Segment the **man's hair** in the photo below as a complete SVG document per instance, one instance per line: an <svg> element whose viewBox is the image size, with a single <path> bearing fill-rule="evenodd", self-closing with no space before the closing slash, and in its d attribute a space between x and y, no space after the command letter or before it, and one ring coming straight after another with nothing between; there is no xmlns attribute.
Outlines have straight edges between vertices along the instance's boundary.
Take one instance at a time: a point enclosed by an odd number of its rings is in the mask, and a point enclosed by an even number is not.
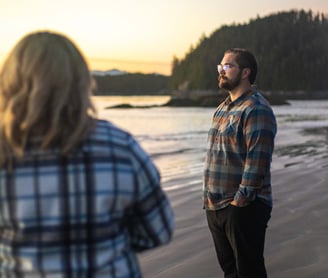
<svg viewBox="0 0 328 278"><path fill-rule="evenodd" d="M248 79L249 79L250 84L253 84L255 81L257 73L257 62L255 56L249 51L245 49L241 48L232 48L225 51L225 55L227 53L232 53L236 55L236 61L241 69L248 68L252 71L251 72Z"/></svg>
<svg viewBox="0 0 328 278"><path fill-rule="evenodd" d="M71 40L60 34L46 31L28 34L19 41L9 54L0 72L0 165L6 164L12 155L23 156L27 142L32 138L40 138L40 143L39 147L45 149L56 147L62 154L67 154L82 141L94 126L96 111L91 101L90 97L95 85L86 62L78 48Z"/></svg>

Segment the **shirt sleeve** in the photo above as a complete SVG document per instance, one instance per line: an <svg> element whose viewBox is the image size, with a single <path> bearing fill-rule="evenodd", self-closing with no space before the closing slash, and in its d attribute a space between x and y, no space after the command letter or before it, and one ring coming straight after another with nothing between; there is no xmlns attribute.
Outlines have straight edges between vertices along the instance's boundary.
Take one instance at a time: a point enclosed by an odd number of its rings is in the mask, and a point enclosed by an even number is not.
<svg viewBox="0 0 328 278"><path fill-rule="evenodd" d="M128 220L129 224L129 230L132 248L138 252L159 246L168 243L172 237L174 226L174 214L167 197L160 185L160 175L156 167L149 156L142 149L137 142L132 139L132 150L134 154L135 181L136 191L136 200L131 212L131 218Z"/></svg>
<svg viewBox="0 0 328 278"><path fill-rule="evenodd" d="M234 199L237 202L238 206L245 206L247 205L256 198L256 191L263 186L264 180L270 170L274 145L274 140L277 127L275 117L270 107L262 105L258 105L253 108L246 115L244 127L244 132L246 147L247 150L242 180Z"/></svg>

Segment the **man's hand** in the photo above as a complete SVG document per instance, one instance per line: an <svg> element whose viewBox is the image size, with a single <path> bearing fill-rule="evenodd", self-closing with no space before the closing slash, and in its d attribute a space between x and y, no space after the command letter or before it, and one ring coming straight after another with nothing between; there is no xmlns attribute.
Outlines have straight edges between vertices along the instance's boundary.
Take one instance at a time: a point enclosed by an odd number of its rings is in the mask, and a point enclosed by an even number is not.
<svg viewBox="0 0 328 278"><path fill-rule="evenodd" d="M236 201L234 199L230 204L233 206L238 206Z"/></svg>

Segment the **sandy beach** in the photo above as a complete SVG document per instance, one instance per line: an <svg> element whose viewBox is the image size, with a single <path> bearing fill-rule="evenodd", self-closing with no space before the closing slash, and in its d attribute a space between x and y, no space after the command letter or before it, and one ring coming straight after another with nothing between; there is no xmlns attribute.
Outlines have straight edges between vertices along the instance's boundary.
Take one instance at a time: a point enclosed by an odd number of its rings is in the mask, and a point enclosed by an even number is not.
<svg viewBox="0 0 328 278"><path fill-rule="evenodd" d="M274 110L278 120L278 131L272 165L273 210L267 233L265 252L266 264L269 278L324 278L328 277L328 189L328 101L290 101L290 106L275 106ZM183 109L159 108L148 110L103 110L101 115L132 131L151 154L162 174L162 184L169 197L175 212L176 226L173 241L168 245L139 255L144 278L223 278L223 274L217 262L211 236L206 224L205 213L202 208L202 178L207 132L214 109L198 108ZM99 103L105 107L107 103Z"/></svg>
<svg viewBox="0 0 328 278"><path fill-rule="evenodd" d="M328 206L328 188L328 134L327 129L304 130L304 136L283 135L278 136L272 167L272 178L274 205L272 215L267 232L265 255L268 274L269 278L323 278L328 277ZM185 152L161 158L155 162L159 165L163 174L163 183L175 211L176 221L176 228L173 241L168 245L140 255L140 261L143 272L145 278L221 278L223 274L217 263L215 252L202 208L201 197L202 172L204 153L197 154Z"/></svg>

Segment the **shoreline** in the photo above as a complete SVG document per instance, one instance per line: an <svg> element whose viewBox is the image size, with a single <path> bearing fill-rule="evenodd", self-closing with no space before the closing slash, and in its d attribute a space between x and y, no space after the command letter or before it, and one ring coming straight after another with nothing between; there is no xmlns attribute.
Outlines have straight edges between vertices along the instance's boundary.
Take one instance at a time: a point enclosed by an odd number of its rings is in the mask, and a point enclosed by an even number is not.
<svg viewBox="0 0 328 278"><path fill-rule="evenodd" d="M166 107L217 107L227 96L227 92L219 90L218 91L202 90L196 90L192 91L174 91L169 94L162 95L170 98L168 101L162 104L146 105L135 105L128 103L122 103L105 107L105 109L124 109L143 108ZM328 100L328 91L316 91L310 92L298 90L296 91L260 91L261 93L273 106L290 105L289 100ZM119 95L110 95L109 93L104 95L95 95L101 97L107 96L142 97L156 97L160 96L156 94L152 95L125 95L127 94Z"/></svg>
<svg viewBox="0 0 328 278"><path fill-rule="evenodd" d="M309 132L313 135L306 139L298 137L292 142L277 142L277 150L274 154L272 166L273 206L272 216L268 226L265 250L265 255L268 277L273 278L288 278L292 277L305 278L310 277L323 278L327 276L328 246L324 243L328 242L328 220L326 220L328 209L326 205L328 201L328 194L325 194L328 180L328 150L327 129L318 128ZM194 166L193 171L187 171L171 176L164 175L163 187L171 188L167 192L175 212L176 220L176 228L173 240L169 245L143 253L139 257L144 278L204 278L223 278L223 274L218 265L211 237L207 225L204 211L201 206L201 189L203 154L183 153L172 156L171 167L175 167L174 160L184 159ZM296 149L300 145L302 149ZM160 165L162 161L157 161Z"/></svg>

